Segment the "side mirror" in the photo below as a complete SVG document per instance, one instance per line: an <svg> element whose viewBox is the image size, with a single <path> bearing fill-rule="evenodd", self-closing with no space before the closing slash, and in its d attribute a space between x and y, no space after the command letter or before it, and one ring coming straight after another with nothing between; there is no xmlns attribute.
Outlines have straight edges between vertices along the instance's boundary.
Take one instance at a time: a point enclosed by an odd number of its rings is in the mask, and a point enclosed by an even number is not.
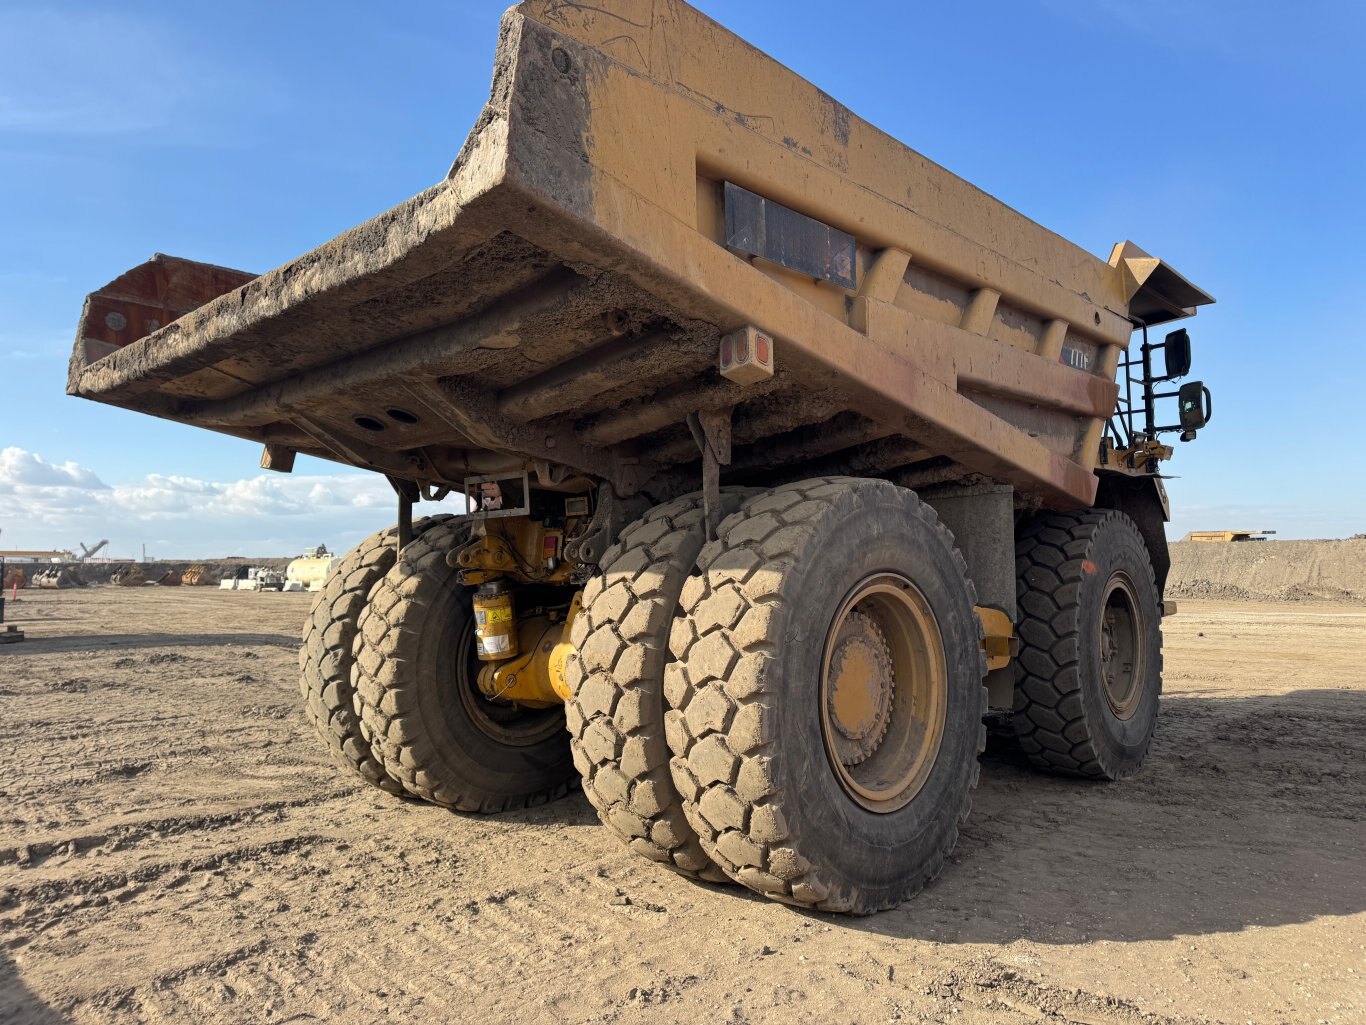
<svg viewBox="0 0 1366 1025"><path fill-rule="evenodd" d="M1179 420L1182 433L1181 440L1186 441L1193 440L1197 431L1206 426L1212 415L1212 398L1210 390L1201 381L1193 381L1182 385L1178 392Z"/></svg>
<svg viewBox="0 0 1366 1025"><path fill-rule="evenodd" d="M1188 333L1184 328L1167 334L1164 345L1165 373L1161 380L1174 380L1185 376L1190 371L1192 362L1191 345Z"/></svg>

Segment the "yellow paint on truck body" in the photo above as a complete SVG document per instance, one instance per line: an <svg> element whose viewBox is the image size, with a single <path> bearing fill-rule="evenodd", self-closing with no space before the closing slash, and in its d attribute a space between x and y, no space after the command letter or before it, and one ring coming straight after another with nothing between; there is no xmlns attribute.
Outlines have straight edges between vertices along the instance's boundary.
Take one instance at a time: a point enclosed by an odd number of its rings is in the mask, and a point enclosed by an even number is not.
<svg viewBox="0 0 1366 1025"><path fill-rule="evenodd" d="M862 120L836 101L685 3L668 0L623 0L594 6L530 0L514 12L549 31L533 32L528 57L547 46L568 58L564 77L582 76L587 101L582 150L590 156L592 225L631 247L643 282L662 270L717 303L739 323L753 325L777 339L780 358L802 375L846 381L854 407L892 428L904 428L910 412L933 450L1063 508L1093 503L1101 427L1116 405L1115 365L1132 332L1127 303L1141 283L1124 263L1113 267L1016 212ZM857 239L857 270L873 295L847 289L727 251L721 188L728 181L843 231ZM1061 341L1088 355L1089 371L1059 364ZM890 251L907 263L898 283L879 271L880 258ZM538 175L520 183L532 192L542 188L544 162L522 158ZM1017 408L1038 426L1023 431L1011 419Z"/></svg>
<svg viewBox="0 0 1366 1025"><path fill-rule="evenodd" d="M114 299L101 290L88 301L67 389L76 394L437 486L455 486L487 467L517 466L547 481L605 479L625 495L698 457L687 444L686 416L706 409L733 408L739 465L757 465L767 451L813 452L809 436L870 438L868 472L919 487L916 461L952 475L983 474L1052 509L1093 505L1102 426L1116 407L1115 370L1140 308L1150 324L1186 315L1211 298L1130 242L1103 261L1023 216L888 135L680 0L526 0L503 18L492 97L444 183L295 261L219 296L239 279L183 262L136 281L179 282L175 308L189 311L140 339L104 338L95 322ZM801 271L818 252L783 265L746 250L728 230L728 198L741 194L775 217L795 218L841 248L826 276ZM720 337L748 328L774 340L774 375L740 383L721 378L716 359Z"/></svg>

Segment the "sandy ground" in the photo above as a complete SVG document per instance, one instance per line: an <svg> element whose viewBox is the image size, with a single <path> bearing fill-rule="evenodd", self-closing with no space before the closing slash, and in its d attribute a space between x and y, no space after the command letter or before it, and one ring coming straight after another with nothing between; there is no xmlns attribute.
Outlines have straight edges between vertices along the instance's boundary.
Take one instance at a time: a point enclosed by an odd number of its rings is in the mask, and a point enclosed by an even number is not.
<svg viewBox="0 0 1366 1025"><path fill-rule="evenodd" d="M24 594L9 614L32 638L0 653L0 1022L563 1022L955 1022L963 1025L1366 1022L1366 675L1361 664L1366 607L1306 603L1186 602L1167 628L1168 672L1160 733L1149 766L1130 783L1094 786L1032 774L1000 737L989 748L975 808L950 867L922 896L894 911L860 921L800 913L733 890L695 885L638 859L599 828L581 796L527 813L482 820L388 798L335 772L295 707L295 639L308 596L113 588Z"/></svg>

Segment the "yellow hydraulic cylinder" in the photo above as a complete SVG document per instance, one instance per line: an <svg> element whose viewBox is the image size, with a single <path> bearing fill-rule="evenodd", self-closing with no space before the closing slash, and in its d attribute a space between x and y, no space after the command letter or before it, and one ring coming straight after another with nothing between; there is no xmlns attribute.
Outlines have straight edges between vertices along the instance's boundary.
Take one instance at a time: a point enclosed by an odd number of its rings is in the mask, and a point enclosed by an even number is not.
<svg viewBox="0 0 1366 1025"><path fill-rule="evenodd" d="M504 661L516 657L519 653L519 641L512 592L505 581L495 581L479 587L473 600L478 656L481 660L492 662Z"/></svg>
<svg viewBox="0 0 1366 1025"><path fill-rule="evenodd" d="M518 645L522 654L514 658L485 666L480 673L478 683L482 694L492 699L512 702L529 707L551 707L565 703L570 694L566 673L568 660L574 649L568 639L573 622L581 607L580 598L576 595L563 621L553 621L547 616L530 617L518 624Z"/></svg>

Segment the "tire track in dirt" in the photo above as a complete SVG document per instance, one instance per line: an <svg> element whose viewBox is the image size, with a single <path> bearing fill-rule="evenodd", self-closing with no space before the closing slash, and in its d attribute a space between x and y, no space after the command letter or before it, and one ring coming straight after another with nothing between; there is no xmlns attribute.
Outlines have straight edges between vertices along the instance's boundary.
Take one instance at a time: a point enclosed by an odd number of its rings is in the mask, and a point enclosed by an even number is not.
<svg viewBox="0 0 1366 1025"><path fill-rule="evenodd" d="M315 812L321 805L347 800L354 791L348 788L307 797L263 802L217 812L205 811L191 814L145 819L100 831L60 836L54 839L33 839L19 847L0 848L0 866L28 859L30 866L56 853L89 853L96 848L105 848L99 853L131 852L138 844L149 841L161 845L168 839L183 836L198 841L215 830L246 826L254 828L254 821L268 814L304 809ZM63 850L72 844L76 844L76 850Z"/></svg>
<svg viewBox="0 0 1366 1025"><path fill-rule="evenodd" d="M0 730L11 751L0 776L0 1021L25 1025L68 1019L88 1023L471 1021L533 1023L935 1021L969 1025L1185 1025L1363 1020L1359 959L1366 946L1366 898L1357 861L1366 844L1360 729L1366 714L1366 681L1357 665L1365 621L1332 607L1182 604L1182 615L1166 622L1169 675L1157 745L1144 772L1124 785L1094 786L1033 775L997 740L988 749L974 811L947 872L912 903L860 921L803 914L731 889L695 885L639 858L602 831L582 796L497 819L472 818L390 798L338 775L294 708L293 651L218 643L227 636L283 636L302 620L307 597L149 594L49 592L12 608L53 610L41 630L79 632L84 652L0 653ZM94 649L101 631L124 638L133 619L155 632L155 647ZM211 622L213 645L174 647L177 634L191 641Z"/></svg>

